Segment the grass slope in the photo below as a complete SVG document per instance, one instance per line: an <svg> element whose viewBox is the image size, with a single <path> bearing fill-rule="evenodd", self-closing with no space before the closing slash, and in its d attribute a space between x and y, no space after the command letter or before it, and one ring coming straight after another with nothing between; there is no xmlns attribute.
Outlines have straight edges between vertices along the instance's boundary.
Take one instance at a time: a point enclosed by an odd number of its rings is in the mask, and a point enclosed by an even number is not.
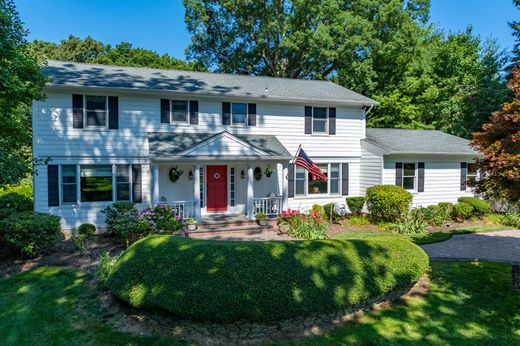
<svg viewBox="0 0 520 346"><path fill-rule="evenodd" d="M309 339L304 342L285 343L285 345L448 345L520 345L520 295L511 288L511 266L506 264L458 262L433 262L432 266L430 291L423 297L417 298L407 303L401 303L388 310L367 314L354 323L343 326L331 333L319 338Z"/></svg>
<svg viewBox="0 0 520 346"><path fill-rule="evenodd" d="M365 240L347 240L239 242L198 240L168 236L152 236L135 243L122 254L108 280L107 285L114 294L138 307L158 307L185 318L226 322L244 319L250 321L270 321L307 315L317 312L333 312L364 300L415 283L428 267L428 257L420 248L406 240L396 237L375 237Z"/></svg>

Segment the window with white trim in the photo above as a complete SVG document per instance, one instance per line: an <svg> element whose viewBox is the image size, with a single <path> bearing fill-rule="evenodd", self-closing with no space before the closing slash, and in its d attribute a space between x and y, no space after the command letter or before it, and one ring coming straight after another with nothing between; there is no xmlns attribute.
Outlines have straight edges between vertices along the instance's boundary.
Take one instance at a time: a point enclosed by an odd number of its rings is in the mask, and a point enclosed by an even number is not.
<svg viewBox="0 0 520 346"><path fill-rule="evenodd" d="M306 184L306 178L307 172L304 168L299 166L295 166L295 195L304 196L306 195L306 188L305 190Z"/></svg>
<svg viewBox="0 0 520 346"><path fill-rule="evenodd" d="M131 195L130 190L131 192L130 171L130 165L116 165L116 201L131 201Z"/></svg>
<svg viewBox="0 0 520 346"><path fill-rule="evenodd" d="M341 195L341 165L338 163L322 163L317 165L328 178L328 181L318 180L312 180L311 174L302 167L295 165L295 196L320 195Z"/></svg>
<svg viewBox="0 0 520 346"><path fill-rule="evenodd" d="M86 127L94 127L98 128L107 126L108 102L106 96L101 96L85 95L85 112L84 110L85 117L85 121Z"/></svg>
<svg viewBox="0 0 520 346"><path fill-rule="evenodd" d="M339 195L340 193L340 178L341 180L340 171L340 164L338 163L331 163L330 166L329 183L330 181L330 194L333 195Z"/></svg>
<svg viewBox="0 0 520 346"><path fill-rule="evenodd" d="M80 165L80 180L81 202L90 202L113 201L112 165Z"/></svg>
<svg viewBox="0 0 520 346"><path fill-rule="evenodd" d="M402 187L407 190L415 190L416 186L416 163L403 163L403 185Z"/></svg>
<svg viewBox="0 0 520 346"><path fill-rule="evenodd" d="M312 180L312 176L311 173L307 172L308 190L308 194L327 194L328 192L328 180ZM327 176L328 176L328 164L317 164L318 168Z"/></svg>
<svg viewBox="0 0 520 346"><path fill-rule="evenodd" d="M467 181L470 185L471 184L477 181L478 172L476 163L471 162L473 163L467 163Z"/></svg>
<svg viewBox="0 0 520 346"><path fill-rule="evenodd" d="M234 125L247 125L247 104L245 103L232 103L231 108L231 124Z"/></svg>
<svg viewBox="0 0 520 346"><path fill-rule="evenodd" d="M189 102L185 100L171 100L171 113L170 111L171 117L170 122L173 123L186 123L186 125L189 121Z"/></svg>
<svg viewBox="0 0 520 346"><path fill-rule="evenodd" d="M312 120L312 133L315 134L327 134L328 132L328 109L324 107L313 107Z"/></svg>
<svg viewBox="0 0 520 346"><path fill-rule="evenodd" d="M76 165L62 165L61 168L62 197L62 203L66 204L69 203L77 203L77 180Z"/></svg>

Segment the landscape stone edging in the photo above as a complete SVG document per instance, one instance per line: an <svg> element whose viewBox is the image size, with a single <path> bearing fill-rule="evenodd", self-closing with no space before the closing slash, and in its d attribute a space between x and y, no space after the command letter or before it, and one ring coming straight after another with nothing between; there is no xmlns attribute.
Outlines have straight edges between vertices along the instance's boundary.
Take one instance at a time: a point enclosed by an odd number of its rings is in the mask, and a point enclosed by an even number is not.
<svg viewBox="0 0 520 346"><path fill-rule="evenodd" d="M414 285L399 289L384 295L371 298L351 307L332 313L318 313L305 317L298 317L271 323L238 322L224 324L205 322L197 322L152 314L145 311L130 307L106 292L101 297L102 305L110 317L106 321L118 330L140 335L169 336L184 340L193 341L204 345L233 344L254 344L269 341L292 339L302 339L308 337L319 336L336 328L341 325L355 320L367 312L387 308L391 303L401 299L405 300L423 294L428 290L429 284L428 276L424 274Z"/></svg>

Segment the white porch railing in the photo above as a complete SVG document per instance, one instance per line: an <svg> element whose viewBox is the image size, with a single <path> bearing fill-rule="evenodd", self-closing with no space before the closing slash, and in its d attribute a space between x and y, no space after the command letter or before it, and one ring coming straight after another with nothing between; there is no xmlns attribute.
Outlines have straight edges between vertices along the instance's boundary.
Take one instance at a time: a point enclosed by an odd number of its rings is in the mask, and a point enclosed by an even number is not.
<svg viewBox="0 0 520 346"><path fill-rule="evenodd" d="M196 201L192 200L190 201L177 201L167 202L168 205L175 211L175 215L177 216L181 216L183 219L194 218L196 217L195 206L196 208Z"/></svg>
<svg viewBox="0 0 520 346"><path fill-rule="evenodd" d="M282 210L283 197L267 197L265 198L253 198L253 206L254 214L263 213L269 216L278 215Z"/></svg>

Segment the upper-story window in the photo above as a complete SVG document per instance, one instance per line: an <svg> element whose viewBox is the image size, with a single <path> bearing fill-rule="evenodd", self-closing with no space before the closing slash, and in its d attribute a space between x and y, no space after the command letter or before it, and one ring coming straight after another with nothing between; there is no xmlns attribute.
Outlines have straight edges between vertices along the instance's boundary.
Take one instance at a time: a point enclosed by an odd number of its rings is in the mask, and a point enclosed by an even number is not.
<svg viewBox="0 0 520 346"><path fill-rule="evenodd" d="M107 123L108 105L106 96L99 96L85 95L85 121L86 127L106 127Z"/></svg>
<svg viewBox="0 0 520 346"><path fill-rule="evenodd" d="M231 112L232 110L232 115L231 117L232 121L232 125L247 125L247 104L245 103L232 103Z"/></svg>
<svg viewBox="0 0 520 346"><path fill-rule="evenodd" d="M188 123L189 121L189 102L185 100L172 100L171 103L171 117L170 121L173 123Z"/></svg>
<svg viewBox="0 0 520 346"><path fill-rule="evenodd" d="M312 133L321 134L327 134L328 124L328 119L327 108L323 107L313 107L312 120Z"/></svg>

